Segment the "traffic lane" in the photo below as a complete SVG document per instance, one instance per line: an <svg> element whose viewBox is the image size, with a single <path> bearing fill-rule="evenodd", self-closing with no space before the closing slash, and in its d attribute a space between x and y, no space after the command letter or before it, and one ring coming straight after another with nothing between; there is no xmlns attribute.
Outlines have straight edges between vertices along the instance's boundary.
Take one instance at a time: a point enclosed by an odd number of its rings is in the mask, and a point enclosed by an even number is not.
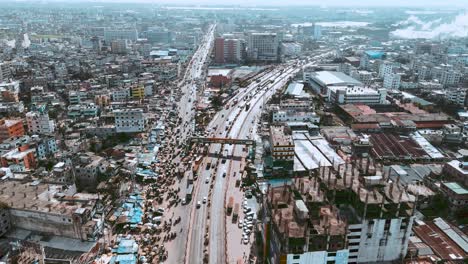
<svg viewBox="0 0 468 264"><path fill-rule="evenodd" d="M195 209L194 216L194 221L191 229L200 229L204 232L192 232L190 240L191 242L190 256L186 261L197 259L203 259L204 242L204 238L205 234L206 226L207 213L209 212L208 205L208 201L205 205L202 202L204 197L209 197L209 192L210 186L213 181L213 167L206 171L206 166L201 168L203 171L200 175L197 181L199 181L199 190L196 196L196 201L193 202L195 206L197 201L200 201L204 210ZM209 152L213 153L217 152L219 147L213 146L209 148ZM205 182L208 177L209 182L208 184ZM194 238L199 238L198 240L194 240Z"/></svg>

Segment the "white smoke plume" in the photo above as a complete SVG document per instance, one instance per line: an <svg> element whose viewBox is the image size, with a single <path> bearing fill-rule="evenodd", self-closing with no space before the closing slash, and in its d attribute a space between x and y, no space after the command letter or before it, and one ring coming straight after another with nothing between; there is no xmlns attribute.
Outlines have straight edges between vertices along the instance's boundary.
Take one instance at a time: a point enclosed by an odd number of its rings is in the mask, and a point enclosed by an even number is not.
<svg viewBox="0 0 468 264"><path fill-rule="evenodd" d="M412 15L406 20L393 25L395 26L407 26L404 28L398 29L390 33L391 37L395 38L410 39L436 39L459 38L468 37L468 13L458 14L451 22L442 23L442 19L438 19L427 22L425 22L413 15Z"/></svg>

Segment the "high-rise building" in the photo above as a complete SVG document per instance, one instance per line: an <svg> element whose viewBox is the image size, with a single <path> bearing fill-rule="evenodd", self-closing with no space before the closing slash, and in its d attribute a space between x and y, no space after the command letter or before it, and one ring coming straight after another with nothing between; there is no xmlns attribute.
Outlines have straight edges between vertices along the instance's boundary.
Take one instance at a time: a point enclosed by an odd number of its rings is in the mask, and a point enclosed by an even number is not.
<svg viewBox="0 0 468 264"><path fill-rule="evenodd" d="M462 74L458 71L452 70L447 70L442 72L439 82L445 86L446 87L454 86L460 83Z"/></svg>
<svg viewBox="0 0 468 264"><path fill-rule="evenodd" d="M215 39L215 63L237 63L242 60L242 44L241 40L237 39L228 39L220 37Z"/></svg>
<svg viewBox="0 0 468 264"><path fill-rule="evenodd" d="M276 33L250 33L248 40L248 51L249 59L255 61L277 61L278 59L279 44L278 37Z"/></svg>
<svg viewBox="0 0 468 264"><path fill-rule="evenodd" d="M302 28L304 36L316 40L320 39L322 34L321 33L321 26L314 23L315 24L313 24L309 26L305 26Z"/></svg>
<svg viewBox="0 0 468 264"><path fill-rule="evenodd" d="M400 88L401 80L401 75L396 73L390 73L384 75L383 87L387 89L390 89L397 90Z"/></svg>
<svg viewBox="0 0 468 264"><path fill-rule="evenodd" d="M10 71L9 64L7 63L0 63L0 83L3 82L8 82L11 77L11 73Z"/></svg>
<svg viewBox="0 0 468 264"><path fill-rule="evenodd" d="M136 29L105 29L104 34L104 40L108 43L109 43L114 40L123 39L125 40L136 41L138 37L138 33Z"/></svg>
<svg viewBox="0 0 468 264"><path fill-rule="evenodd" d="M111 41L111 49L112 53L121 54L125 54L127 51L127 41L124 39L119 39Z"/></svg>
<svg viewBox="0 0 468 264"><path fill-rule="evenodd" d="M152 29L147 31L146 36L149 42L152 43L170 43L172 40L172 32L169 31L164 29Z"/></svg>
<svg viewBox="0 0 468 264"><path fill-rule="evenodd" d="M391 62L383 62L379 67L379 78L384 78L385 75L393 73L393 63Z"/></svg>

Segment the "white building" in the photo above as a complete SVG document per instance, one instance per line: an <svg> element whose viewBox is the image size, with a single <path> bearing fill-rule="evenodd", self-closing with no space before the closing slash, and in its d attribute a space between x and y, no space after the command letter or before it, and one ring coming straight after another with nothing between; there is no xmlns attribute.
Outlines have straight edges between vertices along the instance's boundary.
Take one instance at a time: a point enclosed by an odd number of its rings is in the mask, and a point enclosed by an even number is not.
<svg viewBox="0 0 468 264"><path fill-rule="evenodd" d="M123 101L128 99L129 97L130 99L130 89L126 88L120 88L122 89L118 89L112 90L111 95L111 97L112 101Z"/></svg>
<svg viewBox="0 0 468 264"><path fill-rule="evenodd" d="M341 72L327 71L316 71L312 68L305 68L303 72L303 78L305 82L308 82L311 87L316 93L325 94L329 93L328 88L334 86L349 86L347 85L356 86L362 86L363 84L359 81Z"/></svg>
<svg viewBox="0 0 468 264"><path fill-rule="evenodd" d="M328 101L338 104L365 104L369 105L382 104L386 104L386 97L387 93L386 89L380 89L376 90L371 88L356 86L348 85L350 86L333 86L329 87Z"/></svg>
<svg viewBox="0 0 468 264"><path fill-rule="evenodd" d="M281 44L281 49L282 55L287 56L297 56L301 54L302 50L302 45L298 43L294 42L287 42Z"/></svg>
<svg viewBox="0 0 468 264"><path fill-rule="evenodd" d="M393 66L394 66L392 62L383 62L379 67L379 75L378 73L379 78L384 78L385 75L393 73Z"/></svg>
<svg viewBox="0 0 468 264"><path fill-rule="evenodd" d="M359 224L351 224L348 228L348 235L349 263L388 263L402 259L406 255L408 244L408 240L412 232L412 228L414 217L400 217L389 219L365 219Z"/></svg>
<svg viewBox="0 0 468 264"><path fill-rule="evenodd" d="M352 71L350 76L362 82L365 86L369 86L372 82L372 73L368 71L364 70L359 70L355 71Z"/></svg>
<svg viewBox="0 0 468 264"><path fill-rule="evenodd" d="M445 87L457 85L461 80L461 73L458 71L450 70L446 70L448 71L443 71L440 77L440 78L439 82L445 86Z"/></svg>
<svg viewBox="0 0 468 264"><path fill-rule="evenodd" d="M279 42L278 37L276 33L250 33L248 39L248 55L251 60L260 61L277 61L278 59Z"/></svg>
<svg viewBox="0 0 468 264"><path fill-rule="evenodd" d="M273 122L285 123L288 122L303 122L320 123L320 117L313 112L294 111L290 111L278 110L273 112Z"/></svg>
<svg viewBox="0 0 468 264"><path fill-rule="evenodd" d="M465 88L456 88L454 89L447 89L445 92L445 94L446 100L453 104L459 105L460 106L464 106L465 104L467 92L467 89Z"/></svg>
<svg viewBox="0 0 468 264"><path fill-rule="evenodd" d="M50 119L48 114L47 111L31 111L26 114L26 119L29 133L36 134L52 134L55 130L55 125L54 121Z"/></svg>
<svg viewBox="0 0 468 264"><path fill-rule="evenodd" d="M113 111L115 118L115 127L117 133L129 133L140 132L144 131L145 127L146 127L147 121L146 117L142 109L118 109Z"/></svg>
<svg viewBox="0 0 468 264"><path fill-rule="evenodd" d="M401 80L401 76L400 74L392 73L388 73L390 74L385 74L383 83L383 87L387 89L398 90L400 87Z"/></svg>
<svg viewBox="0 0 468 264"><path fill-rule="evenodd" d="M123 39L134 41L136 41L138 37L138 33L136 29L105 29L104 32L104 40L108 43L109 43L114 40Z"/></svg>
<svg viewBox="0 0 468 264"><path fill-rule="evenodd" d="M306 252L301 254L287 254L287 264L325 264L332 263L343 264L347 263L349 255L349 250L343 249L344 250L339 250L335 252L319 251L310 252Z"/></svg>

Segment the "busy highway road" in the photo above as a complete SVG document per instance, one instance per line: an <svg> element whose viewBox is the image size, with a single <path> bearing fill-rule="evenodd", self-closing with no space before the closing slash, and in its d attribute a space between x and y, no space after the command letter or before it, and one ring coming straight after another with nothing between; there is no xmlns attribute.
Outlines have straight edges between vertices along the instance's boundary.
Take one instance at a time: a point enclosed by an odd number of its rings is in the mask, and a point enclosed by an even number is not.
<svg viewBox="0 0 468 264"><path fill-rule="evenodd" d="M178 85L182 93L181 101L180 99L178 109L179 116L182 120L181 130L179 134L180 142L184 141L193 133L195 125L195 110L197 98L197 94L205 84L204 81L208 60L213 46L214 38L214 31L217 25L211 25L202 39L199 47L192 57L190 62L186 69L186 70L182 79Z"/></svg>
<svg viewBox="0 0 468 264"><path fill-rule="evenodd" d="M195 205L200 202L200 208L194 205L194 210L189 236L189 245L186 263L191 263L195 260L209 259L209 263L226 263L225 232L225 219L224 215L225 193L228 181L234 180L240 176L241 162L224 158L236 154L240 158L239 150L243 147L236 148L228 145L214 144L209 149L209 153L199 171L198 189L193 199ZM247 138L251 136L252 119L260 114L261 102L268 99L275 91L286 83L289 77L293 76L298 70L294 70L292 64L280 66L260 77L259 82L254 82L232 98L226 103L227 107L216 114L206 129L209 135L214 137ZM246 104L252 106L247 109ZM232 152L236 149L236 153ZM221 153L223 157L219 157Z"/></svg>

